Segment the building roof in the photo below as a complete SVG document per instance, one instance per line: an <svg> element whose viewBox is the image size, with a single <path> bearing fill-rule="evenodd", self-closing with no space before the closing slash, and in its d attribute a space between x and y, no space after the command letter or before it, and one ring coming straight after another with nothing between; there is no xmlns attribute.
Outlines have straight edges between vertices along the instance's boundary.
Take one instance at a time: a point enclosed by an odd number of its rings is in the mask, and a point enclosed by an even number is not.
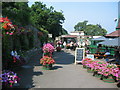
<svg viewBox="0 0 120 90"><path fill-rule="evenodd" d="M103 41L108 39L103 36L96 38L90 40L99 41Z"/></svg>
<svg viewBox="0 0 120 90"><path fill-rule="evenodd" d="M97 44L100 44L108 46L120 46L120 37L117 38L109 40L106 40L102 42L101 42Z"/></svg>
<svg viewBox="0 0 120 90"><path fill-rule="evenodd" d="M120 29L118 30L117 30L109 34L105 35L107 37L120 37Z"/></svg>

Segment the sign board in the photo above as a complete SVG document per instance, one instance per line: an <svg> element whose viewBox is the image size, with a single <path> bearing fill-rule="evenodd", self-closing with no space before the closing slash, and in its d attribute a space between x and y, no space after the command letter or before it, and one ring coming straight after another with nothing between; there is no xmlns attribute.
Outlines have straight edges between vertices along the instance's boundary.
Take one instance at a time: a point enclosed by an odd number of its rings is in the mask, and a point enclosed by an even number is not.
<svg viewBox="0 0 120 90"><path fill-rule="evenodd" d="M80 63L81 63L84 58L85 54L85 48L76 48L75 53L75 64Z"/></svg>
<svg viewBox="0 0 120 90"><path fill-rule="evenodd" d="M89 58L93 60L94 60L94 55L90 54L87 54L87 58Z"/></svg>

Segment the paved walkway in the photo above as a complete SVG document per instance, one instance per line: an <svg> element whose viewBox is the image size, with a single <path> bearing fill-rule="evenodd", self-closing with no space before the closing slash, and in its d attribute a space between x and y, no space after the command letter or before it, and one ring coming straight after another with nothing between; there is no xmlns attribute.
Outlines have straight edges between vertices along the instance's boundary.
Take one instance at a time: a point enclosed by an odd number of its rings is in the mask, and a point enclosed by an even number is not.
<svg viewBox="0 0 120 90"><path fill-rule="evenodd" d="M88 73L87 70L82 68L82 65L79 64L77 65L74 64L74 52L73 50L70 54L69 52L70 52L68 49L67 51L57 52L54 53L54 58L56 62L57 63L52 66L54 66L54 70L44 70L43 71L42 66L39 65L39 59L41 58L40 53L35 53L38 55L33 55L29 64L30 65L25 65L22 70L23 71L19 71L19 73L22 72L24 73L21 73L21 77L25 79L23 80L22 78L21 83L22 83L21 87L30 88L117 88L116 83L106 83L100 80L96 77L94 77L93 78L92 73Z"/></svg>

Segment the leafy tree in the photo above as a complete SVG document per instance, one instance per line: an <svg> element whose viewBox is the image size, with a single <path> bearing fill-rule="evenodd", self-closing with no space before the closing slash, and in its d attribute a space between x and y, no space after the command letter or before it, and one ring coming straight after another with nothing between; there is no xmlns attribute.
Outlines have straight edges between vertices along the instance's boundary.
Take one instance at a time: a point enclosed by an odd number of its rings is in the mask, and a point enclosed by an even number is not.
<svg viewBox="0 0 120 90"><path fill-rule="evenodd" d="M39 28L43 28L43 29L48 31L49 33L53 34L53 38L55 38L57 36L61 35L62 31L62 25L61 25L64 21L65 19L63 14L61 10L61 12L57 12L52 6L49 8L46 7L46 5L40 2L36 2L30 7L28 7L28 2L3 2L2 5L3 10L2 8L3 16L6 17L7 17L12 20L13 24L15 24L19 26L25 26L29 24L33 25L35 27L40 30Z"/></svg>
<svg viewBox="0 0 120 90"><path fill-rule="evenodd" d="M94 25L91 24L87 25L87 26L85 30L85 34L87 35L98 36L96 35L100 36L98 35L104 35L108 32L107 31L98 25Z"/></svg>
<svg viewBox="0 0 120 90"><path fill-rule="evenodd" d="M59 36L62 31L62 25L61 24L63 23L64 19L64 17L62 13L60 12L55 11L53 7L52 6L49 8L46 7L46 5L40 2L34 2L36 3L32 5L31 8L31 21L34 23L32 23L35 27L40 28L42 28L46 30L50 33L53 34L53 38L56 38L54 37Z"/></svg>
<svg viewBox="0 0 120 90"><path fill-rule="evenodd" d="M98 24L96 25L91 24L87 24L88 21L82 21L84 22L80 22L76 25L75 25L74 29L75 27L75 31L84 31L85 35L97 36L98 35L104 35L108 32L103 28L102 27L102 26Z"/></svg>
<svg viewBox="0 0 120 90"><path fill-rule="evenodd" d="M30 21L28 20L30 20L30 16L29 11L30 13L30 8L28 6L27 2L2 2L2 15L5 17L7 17L12 20L12 22L18 25L28 25Z"/></svg>
<svg viewBox="0 0 120 90"><path fill-rule="evenodd" d="M77 31L84 31L85 27L86 29L87 23L89 21L86 20L82 22L80 22L76 25L74 27L76 32Z"/></svg>
<svg viewBox="0 0 120 90"><path fill-rule="evenodd" d="M68 34L67 29L66 31L63 27L62 30L62 35L64 35Z"/></svg>

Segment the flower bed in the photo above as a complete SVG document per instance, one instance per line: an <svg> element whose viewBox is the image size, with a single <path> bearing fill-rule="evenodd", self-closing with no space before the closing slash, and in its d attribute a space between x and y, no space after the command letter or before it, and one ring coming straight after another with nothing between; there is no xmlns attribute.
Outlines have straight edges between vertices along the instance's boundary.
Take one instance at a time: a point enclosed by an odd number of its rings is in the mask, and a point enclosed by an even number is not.
<svg viewBox="0 0 120 90"><path fill-rule="evenodd" d="M98 61L92 60L88 58L84 58L86 59L82 60L83 67L87 67L89 70L93 71L93 76L100 76L100 79L104 81L106 81L106 78L108 80L112 80L110 79L108 79L112 77L113 80L114 79L114 82L118 82L116 81L120 80L120 71L118 67L117 68L116 64L112 64L106 63L102 61ZM112 82L113 82L113 81L109 81Z"/></svg>

